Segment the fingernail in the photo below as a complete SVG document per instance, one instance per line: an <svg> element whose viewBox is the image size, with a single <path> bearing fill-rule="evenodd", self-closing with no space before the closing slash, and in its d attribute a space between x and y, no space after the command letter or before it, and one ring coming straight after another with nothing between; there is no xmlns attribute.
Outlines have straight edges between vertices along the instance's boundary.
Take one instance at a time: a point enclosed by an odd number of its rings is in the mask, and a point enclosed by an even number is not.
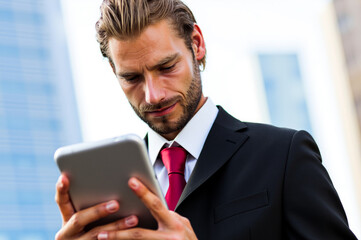
<svg viewBox="0 0 361 240"><path fill-rule="evenodd" d="M135 216L131 216L125 219L125 221L126 225L131 226L133 226L137 224L137 220Z"/></svg>
<svg viewBox="0 0 361 240"><path fill-rule="evenodd" d="M130 186L134 189L138 188L139 184L138 183L135 179L130 179L130 183L129 181Z"/></svg>
<svg viewBox="0 0 361 240"><path fill-rule="evenodd" d="M104 240L108 239L108 233L106 232L101 232L103 233L99 233L97 237L98 239L99 240Z"/></svg>
<svg viewBox="0 0 361 240"><path fill-rule="evenodd" d="M107 203L106 208L109 212L115 212L117 209L117 205L115 201L111 201Z"/></svg>

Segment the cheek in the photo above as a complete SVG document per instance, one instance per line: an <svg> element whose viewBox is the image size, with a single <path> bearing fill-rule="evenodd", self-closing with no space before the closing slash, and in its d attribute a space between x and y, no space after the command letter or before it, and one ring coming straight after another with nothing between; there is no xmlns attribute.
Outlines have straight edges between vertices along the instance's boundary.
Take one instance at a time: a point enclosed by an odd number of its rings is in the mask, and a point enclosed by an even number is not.
<svg viewBox="0 0 361 240"><path fill-rule="evenodd" d="M172 74L173 75L169 77L167 81L168 85L168 89L172 89L175 91L184 93L188 88L193 78L193 74L192 70L193 70L192 66L188 66L190 65L186 63L179 67L177 71Z"/></svg>
<svg viewBox="0 0 361 240"><path fill-rule="evenodd" d="M121 87L125 95L128 100L132 105L137 107L138 106L141 104L142 100L144 97L143 91L141 86L135 85L137 86L123 86L121 83Z"/></svg>
<svg viewBox="0 0 361 240"><path fill-rule="evenodd" d="M178 86L182 91L184 94L186 90L187 91L191 83L194 76L193 75L193 68L191 64L186 64L188 65L185 65L181 72L179 78L182 80L178 82Z"/></svg>

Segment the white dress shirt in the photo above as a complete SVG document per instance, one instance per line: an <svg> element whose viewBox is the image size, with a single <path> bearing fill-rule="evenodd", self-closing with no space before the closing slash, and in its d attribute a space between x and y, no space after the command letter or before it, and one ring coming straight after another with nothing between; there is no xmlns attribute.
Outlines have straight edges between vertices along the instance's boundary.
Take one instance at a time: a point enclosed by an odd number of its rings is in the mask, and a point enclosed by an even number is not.
<svg viewBox="0 0 361 240"><path fill-rule="evenodd" d="M159 156L160 151L165 144L168 147L177 146L181 146L189 153L186 160L185 173L185 179L187 183L191 174L198 159L206 139L218 113L218 109L208 97L205 103L186 125L176 137L173 141L169 141L151 129L148 131L148 144L150 160L153 166L163 194L165 197L169 185L168 172Z"/></svg>

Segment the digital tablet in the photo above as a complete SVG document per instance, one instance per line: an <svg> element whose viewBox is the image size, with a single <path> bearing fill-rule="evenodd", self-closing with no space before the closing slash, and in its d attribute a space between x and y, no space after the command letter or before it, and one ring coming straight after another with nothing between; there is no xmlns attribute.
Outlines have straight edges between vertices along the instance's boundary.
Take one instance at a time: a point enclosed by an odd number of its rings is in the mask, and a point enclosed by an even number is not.
<svg viewBox="0 0 361 240"><path fill-rule="evenodd" d="M139 220L138 227L153 229L157 229L157 223L149 211L141 201L128 186L128 180L132 177L136 177L166 204L148 156L147 150L144 141L136 135L126 135L119 137L93 142L76 144L60 148L54 153L54 158L61 172L66 174L69 178L70 184L69 194L74 208L77 211L111 200L118 200L120 207L117 212L95 222L86 227L88 229L114 221L132 215L136 215Z"/></svg>

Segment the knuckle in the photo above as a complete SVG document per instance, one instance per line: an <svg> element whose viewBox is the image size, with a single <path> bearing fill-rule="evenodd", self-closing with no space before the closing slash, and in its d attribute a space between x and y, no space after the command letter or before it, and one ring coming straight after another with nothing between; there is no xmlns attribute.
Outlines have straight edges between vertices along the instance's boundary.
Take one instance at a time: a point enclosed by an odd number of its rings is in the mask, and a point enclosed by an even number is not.
<svg viewBox="0 0 361 240"><path fill-rule="evenodd" d="M119 230L125 229L126 227L125 220L123 219L114 223L115 224L115 228Z"/></svg>
<svg viewBox="0 0 361 240"><path fill-rule="evenodd" d="M169 211L169 212L172 217L173 221L176 226L183 225L185 222L186 218L184 218L184 217L180 215L175 212L171 211Z"/></svg>
<svg viewBox="0 0 361 240"><path fill-rule="evenodd" d="M62 236L62 232L60 231L58 231L55 236L55 240L59 240L63 239Z"/></svg>
<svg viewBox="0 0 361 240"><path fill-rule="evenodd" d="M99 207L95 207L94 210L95 216L102 216L102 212L100 208Z"/></svg>
<svg viewBox="0 0 361 240"><path fill-rule="evenodd" d="M174 221L173 222L173 226L176 231L181 231L185 230L185 229L190 227L191 225L190 220L185 217L181 216L178 214L174 213L175 216L173 217Z"/></svg>
<svg viewBox="0 0 361 240"><path fill-rule="evenodd" d="M181 218L185 225L189 226L190 224L191 226L190 220L187 218L182 216L182 218Z"/></svg>
<svg viewBox="0 0 361 240"><path fill-rule="evenodd" d="M184 226L183 222L178 220L179 221L175 221L174 224L174 228L177 230L181 230L185 227Z"/></svg>
<svg viewBox="0 0 361 240"><path fill-rule="evenodd" d="M134 229L130 234L132 239L143 239L143 231L142 233L141 229Z"/></svg>
<svg viewBox="0 0 361 240"><path fill-rule="evenodd" d="M104 217L107 215L108 215L108 210L107 212L106 208L104 204L100 205L99 205L93 208L94 214L97 219Z"/></svg>
<svg viewBox="0 0 361 240"><path fill-rule="evenodd" d="M71 224L74 228L79 229L81 229L82 231L83 227L81 223L81 219L79 214L77 213L75 213L71 218L69 222L69 224Z"/></svg>
<svg viewBox="0 0 361 240"><path fill-rule="evenodd" d="M176 234L172 234L168 236L167 239L168 240L180 240L184 239L180 236Z"/></svg>
<svg viewBox="0 0 361 240"><path fill-rule="evenodd" d="M121 237L119 237L120 232L116 231L110 231L112 232L108 232L108 238L106 239L110 240L121 239Z"/></svg>
<svg viewBox="0 0 361 240"><path fill-rule="evenodd" d="M97 239L97 235L98 235L100 231L99 228L94 228L96 229L91 229L91 230L87 232L87 234L90 238L91 239Z"/></svg>
<svg viewBox="0 0 361 240"><path fill-rule="evenodd" d="M153 210L157 210L156 211L161 209L163 205L160 199L158 198L155 198L151 199L150 205Z"/></svg>

